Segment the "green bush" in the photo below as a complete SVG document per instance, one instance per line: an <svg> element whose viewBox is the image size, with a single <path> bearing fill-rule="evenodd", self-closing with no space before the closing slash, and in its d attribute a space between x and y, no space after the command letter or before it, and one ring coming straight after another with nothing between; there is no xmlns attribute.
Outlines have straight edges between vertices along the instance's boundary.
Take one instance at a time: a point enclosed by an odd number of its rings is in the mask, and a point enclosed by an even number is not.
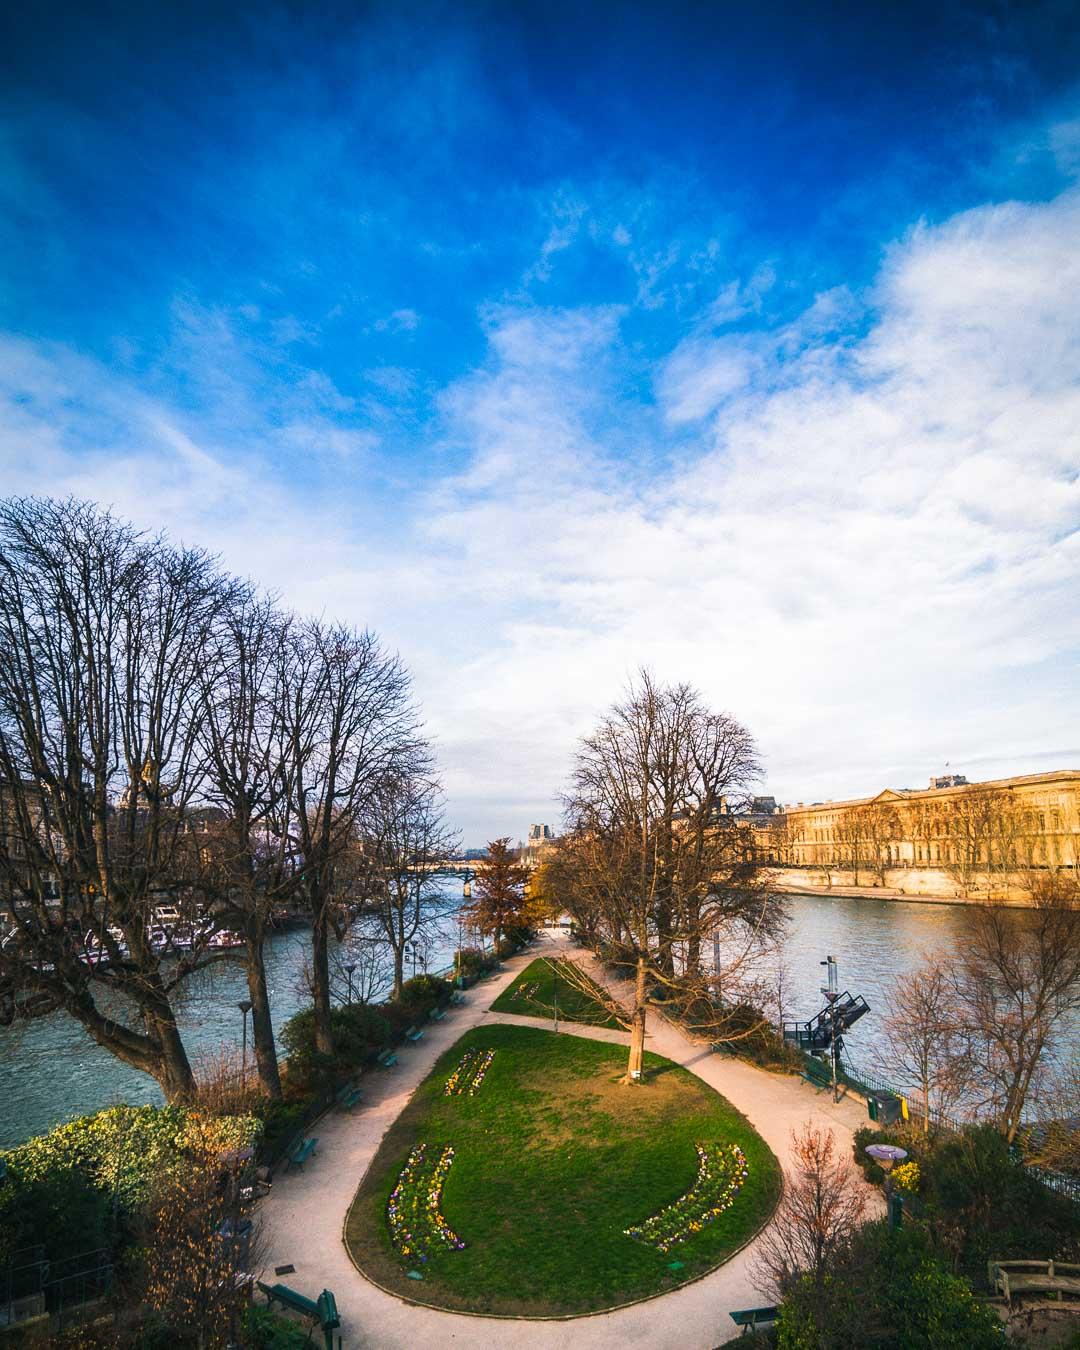
<svg viewBox="0 0 1080 1350"><path fill-rule="evenodd" d="M423 974L405 981L398 1002L401 1006L410 1010L421 1016L426 1016L429 1010L444 1003L449 999L453 987L451 982L435 975Z"/></svg>
<svg viewBox="0 0 1080 1350"><path fill-rule="evenodd" d="M494 958L478 948L464 948L459 953L458 971L468 982L493 969L495 964Z"/></svg>
<svg viewBox="0 0 1080 1350"><path fill-rule="evenodd" d="M7 1178L0 1188L0 1261L13 1250L34 1243L44 1243L50 1261L125 1239L127 1220L139 1206L153 1181L184 1163L194 1123L211 1128L222 1151L254 1144L262 1127L255 1117L205 1117L176 1106L119 1106L65 1123L6 1152Z"/></svg>
<svg viewBox="0 0 1080 1350"><path fill-rule="evenodd" d="M252 1306L245 1315L245 1343L255 1350L300 1350L311 1345L310 1333L298 1323L280 1315L266 1307Z"/></svg>
<svg viewBox="0 0 1080 1350"><path fill-rule="evenodd" d="M357 1003L332 1009L331 1030L334 1046L333 1056L323 1055L316 1050L314 1007L309 1007L301 1010L286 1022L281 1032L281 1039L287 1054L289 1079L296 1086L307 1089L353 1072L372 1060L390 1040L390 1025L382 1010L368 1004Z"/></svg>
<svg viewBox="0 0 1080 1350"><path fill-rule="evenodd" d="M924 1232L909 1228L893 1233L883 1221L864 1226L838 1254L821 1284L805 1276L781 1304L777 1330L778 1350L847 1350L854 1345L863 1350L990 1350L1005 1344L1004 1329L995 1312L976 1299L966 1281L950 1273L935 1255Z"/></svg>
<svg viewBox="0 0 1080 1350"><path fill-rule="evenodd" d="M925 1158L920 1159L920 1195L922 1220L941 1253L949 1258L955 1269L975 1280L983 1278L988 1259L1077 1259L1080 1255L1080 1231L1073 1203L1046 1188L1016 1160L1002 1135L990 1126L980 1126L940 1138Z"/></svg>

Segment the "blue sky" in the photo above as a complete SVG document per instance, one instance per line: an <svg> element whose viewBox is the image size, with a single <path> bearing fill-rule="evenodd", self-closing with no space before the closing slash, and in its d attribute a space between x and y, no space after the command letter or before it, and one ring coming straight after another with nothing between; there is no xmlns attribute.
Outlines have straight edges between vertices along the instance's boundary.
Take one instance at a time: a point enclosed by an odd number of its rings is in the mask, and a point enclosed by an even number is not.
<svg viewBox="0 0 1080 1350"><path fill-rule="evenodd" d="M771 791L793 801L919 784L947 760L973 777L1078 764L1076 574L1080 27L1073 4L878 6L577 5L257 6L224 18L214 7L23 7L0 36L0 466L9 491L76 491L211 547L300 606L373 624L408 660L441 754L452 814L471 842L551 817L572 744L640 662L695 683L759 735Z"/></svg>

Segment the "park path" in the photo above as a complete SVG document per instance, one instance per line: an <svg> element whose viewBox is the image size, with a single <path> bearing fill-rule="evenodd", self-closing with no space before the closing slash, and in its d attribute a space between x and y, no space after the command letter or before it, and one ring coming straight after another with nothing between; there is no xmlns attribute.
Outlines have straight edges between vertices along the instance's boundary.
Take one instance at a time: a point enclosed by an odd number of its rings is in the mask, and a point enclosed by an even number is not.
<svg viewBox="0 0 1080 1350"><path fill-rule="evenodd" d="M762 1303L750 1275L753 1244L702 1280L648 1302L591 1317L546 1322L476 1317L413 1306L369 1283L350 1262L341 1236L353 1196L385 1133L439 1057L466 1031L492 1021L550 1027L550 1021L492 1013L489 1006L531 960L567 950L564 937L546 934L523 953L507 961L498 976L468 991L466 1004L448 1013L444 1022L427 1024L422 1041L398 1051L398 1067L364 1076L365 1103L353 1113L331 1112L311 1128L319 1140L317 1154L300 1170L279 1174L260 1208L263 1229L264 1265L261 1280L281 1281L313 1298L325 1287L334 1291L342 1319L342 1346L390 1350L419 1350L447 1346L476 1350L505 1346L533 1350L623 1350L708 1350L738 1333L727 1312ZM839 1103L792 1076L771 1074L698 1045L661 1017L650 1012L647 1049L672 1059L721 1093L748 1118L788 1170L792 1132L809 1120L834 1130L841 1152L850 1154L852 1132L866 1122L865 1106L850 1099ZM560 1022L560 1032L626 1044L626 1032ZM294 1265L295 1273L274 1277L275 1266Z"/></svg>

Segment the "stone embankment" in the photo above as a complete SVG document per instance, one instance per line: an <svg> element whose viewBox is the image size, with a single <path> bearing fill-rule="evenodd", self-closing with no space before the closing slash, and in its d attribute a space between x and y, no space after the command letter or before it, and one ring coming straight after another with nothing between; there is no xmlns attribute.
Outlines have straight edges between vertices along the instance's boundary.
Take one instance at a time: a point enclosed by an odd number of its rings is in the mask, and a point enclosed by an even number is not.
<svg viewBox="0 0 1080 1350"><path fill-rule="evenodd" d="M989 897L993 903L1016 907L1030 907L1030 896L1017 885L1009 885L996 876L988 889L985 878L980 878L966 897L961 887L944 871L928 868L901 868L887 871L884 885L866 882L856 885L851 872L832 868L827 881L824 869L776 868L773 874L775 889L792 893L831 896L838 898L861 898L959 905L984 902Z"/></svg>

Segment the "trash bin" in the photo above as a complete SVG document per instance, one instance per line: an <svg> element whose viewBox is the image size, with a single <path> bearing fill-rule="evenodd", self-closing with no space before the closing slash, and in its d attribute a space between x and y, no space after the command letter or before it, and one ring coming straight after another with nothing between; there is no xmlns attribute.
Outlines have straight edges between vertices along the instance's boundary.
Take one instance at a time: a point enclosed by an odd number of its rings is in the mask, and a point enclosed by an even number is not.
<svg viewBox="0 0 1080 1350"><path fill-rule="evenodd" d="M884 1125L894 1124L901 1120L903 1108L902 1099L894 1094L884 1093L868 1094L868 1111L870 1120Z"/></svg>

